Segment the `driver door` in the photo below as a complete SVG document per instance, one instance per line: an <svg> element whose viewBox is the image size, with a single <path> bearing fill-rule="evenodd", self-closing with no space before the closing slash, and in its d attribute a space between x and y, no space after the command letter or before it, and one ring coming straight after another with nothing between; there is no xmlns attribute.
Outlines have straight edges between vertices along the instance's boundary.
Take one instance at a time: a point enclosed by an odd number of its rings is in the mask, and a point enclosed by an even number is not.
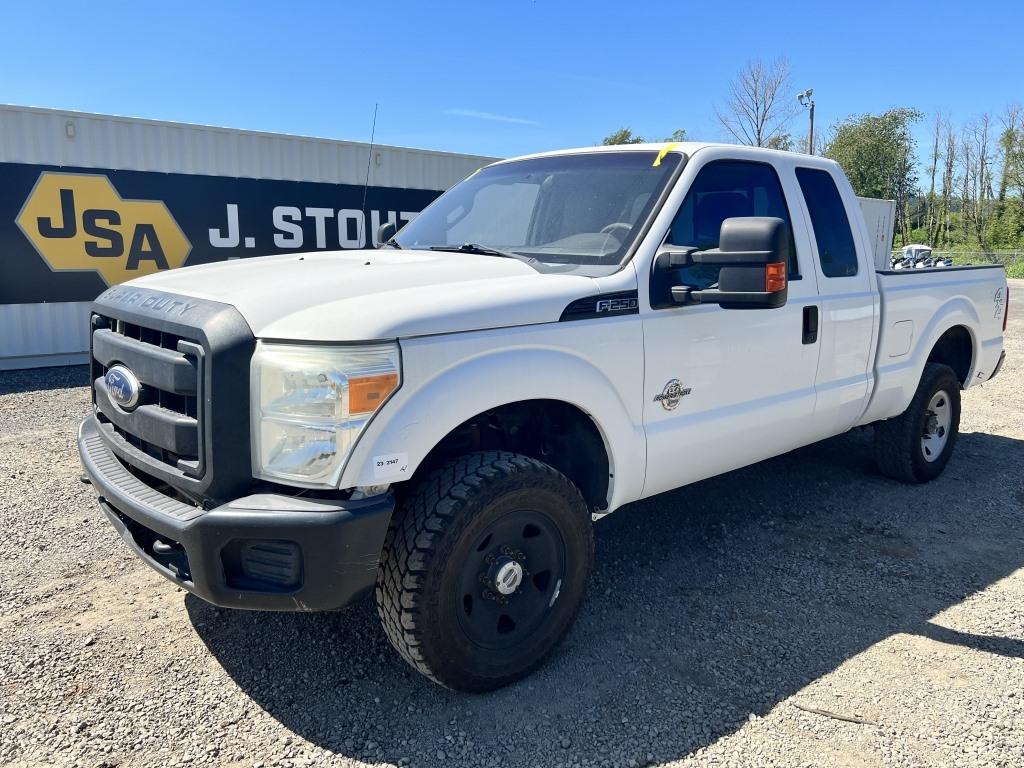
<svg viewBox="0 0 1024 768"><path fill-rule="evenodd" d="M674 218L665 245L703 249L717 247L722 220L740 216L772 216L787 222L794 239L786 305L773 309L736 310L701 304L647 310L644 314L645 364L644 420L648 445L648 465L643 495L648 496L774 456L811 441L815 403L815 384L819 343L804 333L804 312L817 311L817 291L813 267L803 270L809 246L803 220L794 221L788 199L796 200L791 169L785 181L774 164L731 157L716 159L712 156L700 167ZM672 273L673 284L707 288L717 283L717 267L695 266Z"/></svg>

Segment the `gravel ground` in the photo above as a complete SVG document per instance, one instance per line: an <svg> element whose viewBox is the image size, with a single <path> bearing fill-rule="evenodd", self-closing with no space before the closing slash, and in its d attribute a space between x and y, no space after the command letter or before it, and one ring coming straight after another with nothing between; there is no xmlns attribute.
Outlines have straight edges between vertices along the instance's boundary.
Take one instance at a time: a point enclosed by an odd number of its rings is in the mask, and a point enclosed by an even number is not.
<svg viewBox="0 0 1024 768"><path fill-rule="evenodd" d="M549 665L524 682L493 694L470 696L448 693L410 671L388 646L369 602L329 615L272 615L218 610L180 592L132 556L97 510L90 487L79 484L73 431L88 405L84 368L0 374L0 763L19 766L342 765L635 766L649 764L737 766L1024 766L1024 442L1024 311L1011 311L1007 366L994 382L965 393L961 441L943 477L925 487L907 487L881 478L872 467L870 431L861 431L625 508L598 524L595 584L578 624ZM1024 281L1015 281L1014 295L1024 298Z"/></svg>

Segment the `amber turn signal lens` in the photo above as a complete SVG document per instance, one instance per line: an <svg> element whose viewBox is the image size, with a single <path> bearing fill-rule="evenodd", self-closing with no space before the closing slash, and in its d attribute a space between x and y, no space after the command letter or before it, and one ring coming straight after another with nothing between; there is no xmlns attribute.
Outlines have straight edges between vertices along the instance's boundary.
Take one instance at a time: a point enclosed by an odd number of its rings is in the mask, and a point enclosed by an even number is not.
<svg viewBox="0 0 1024 768"><path fill-rule="evenodd" d="M397 388L398 382L398 373L386 373L388 374L374 375L349 379L349 414L371 413L376 410L389 394Z"/></svg>
<svg viewBox="0 0 1024 768"><path fill-rule="evenodd" d="M778 292L784 290L787 284L786 271L786 266L784 262L775 262L766 264L765 278L766 276L765 288L766 292Z"/></svg>

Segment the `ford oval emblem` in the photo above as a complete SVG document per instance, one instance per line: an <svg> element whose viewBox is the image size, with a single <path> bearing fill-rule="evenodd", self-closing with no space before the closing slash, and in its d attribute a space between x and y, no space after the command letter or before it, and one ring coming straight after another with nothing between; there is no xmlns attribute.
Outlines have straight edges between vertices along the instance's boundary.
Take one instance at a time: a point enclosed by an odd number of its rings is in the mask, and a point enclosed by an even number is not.
<svg viewBox="0 0 1024 768"><path fill-rule="evenodd" d="M131 411L138 405L141 393L141 384L133 372L123 365L118 364L111 367L105 375L104 380L108 394L112 401L118 405L122 410Z"/></svg>

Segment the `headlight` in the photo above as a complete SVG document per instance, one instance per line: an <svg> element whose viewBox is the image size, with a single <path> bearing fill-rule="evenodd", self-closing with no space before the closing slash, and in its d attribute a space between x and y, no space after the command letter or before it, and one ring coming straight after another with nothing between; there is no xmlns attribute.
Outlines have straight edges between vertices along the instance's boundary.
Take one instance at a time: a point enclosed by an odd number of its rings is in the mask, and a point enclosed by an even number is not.
<svg viewBox="0 0 1024 768"><path fill-rule="evenodd" d="M331 486L337 479L335 475L365 424L400 383L400 358L396 343L359 346L300 346L259 342L251 364L252 454L254 476L272 481L289 481L309 486Z"/></svg>

